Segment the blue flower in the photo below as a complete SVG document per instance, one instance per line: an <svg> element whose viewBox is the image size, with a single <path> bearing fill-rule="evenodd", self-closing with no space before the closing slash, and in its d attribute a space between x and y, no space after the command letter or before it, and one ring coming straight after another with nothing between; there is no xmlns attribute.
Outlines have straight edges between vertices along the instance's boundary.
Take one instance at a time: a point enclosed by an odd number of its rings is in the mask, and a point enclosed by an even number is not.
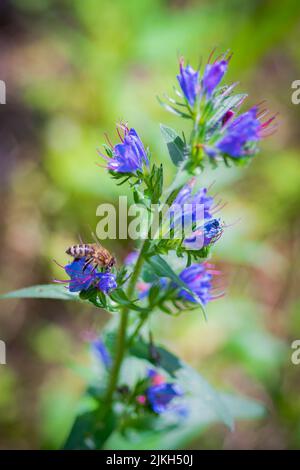
<svg viewBox="0 0 300 470"><path fill-rule="evenodd" d="M144 163L148 168L149 164L149 160L145 149L137 133L133 128L129 129L125 126L121 126L124 132L123 138L119 132L119 134L122 142L116 145L112 148L112 156L111 158L103 156L107 161L107 169L120 173L135 173L139 170L142 171Z"/></svg>
<svg viewBox="0 0 300 470"><path fill-rule="evenodd" d="M218 86L227 70L228 64L228 60L222 60L211 64L207 64L204 73L202 83L203 88L205 92L210 97L217 86Z"/></svg>
<svg viewBox="0 0 300 470"><path fill-rule="evenodd" d="M98 283L96 284L97 288L106 294L113 290L117 287L116 278L116 276L112 273L108 272L104 272L102 273L98 273L96 274Z"/></svg>
<svg viewBox="0 0 300 470"><path fill-rule="evenodd" d="M76 259L64 267L65 270L71 279L67 281L57 281L60 282L67 282L69 285L69 292L79 292L83 290L87 290L91 287L95 287L106 294L117 287L116 277L113 273L107 272L99 272L93 267L90 264L86 265L86 258Z"/></svg>
<svg viewBox="0 0 300 470"><path fill-rule="evenodd" d="M126 266L130 266L135 264L138 258L139 254L139 252L137 251L132 251L131 253L130 251L124 260L124 263Z"/></svg>
<svg viewBox="0 0 300 470"><path fill-rule="evenodd" d="M186 203L194 207L193 213L195 218L196 205L202 205L204 212L204 218L207 219L212 217L211 212L210 213L214 201L213 197L208 195L208 191L207 188L202 188L198 190L195 194L192 194L193 187L195 183L195 179L193 179L181 189L175 199L173 204L177 204L183 208Z"/></svg>
<svg viewBox="0 0 300 470"><path fill-rule="evenodd" d="M76 292L89 289L94 282L95 282L96 274L92 266L88 265L84 268L86 261L85 257L80 259L76 259L70 263L66 265L64 269L65 269L66 273L70 276L69 285L69 292Z"/></svg>
<svg viewBox="0 0 300 470"><path fill-rule="evenodd" d="M221 223L220 218L214 218L206 221L203 228L204 236L204 246L207 246L214 242L221 236L223 232L223 228Z"/></svg>
<svg viewBox="0 0 300 470"><path fill-rule="evenodd" d="M185 232L184 245L189 249L200 249L204 246L207 246L216 241L222 232L220 220L213 218L214 211L218 208L218 204L214 204L214 198L208 194L207 188L202 188L193 195L192 188L194 184L194 180L192 180L182 188L175 199L170 211L174 216L173 228L179 229L184 228ZM181 207L180 211L176 206ZM187 228L190 230L187 235Z"/></svg>
<svg viewBox="0 0 300 470"><path fill-rule="evenodd" d="M165 378L153 370L149 370L148 375L152 384L146 391L146 396L150 405L152 409L155 413L160 414L172 409L173 401L176 398L183 396L183 392L179 386L175 383L166 383Z"/></svg>
<svg viewBox="0 0 300 470"><path fill-rule="evenodd" d="M112 359L110 354L101 339L97 339L91 343L93 353L94 353L97 358L101 362L102 362L106 369L110 368L112 363Z"/></svg>
<svg viewBox="0 0 300 470"><path fill-rule="evenodd" d="M202 248L202 247L206 247L214 243L219 239L223 232L223 227L220 218L214 218L204 221L204 225L194 232L192 237L186 238L184 241L184 245L187 249L194 250L198 250Z"/></svg>
<svg viewBox="0 0 300 470"><path fill-rule="evenodd" d="M233 120L230 120L228 125L224 127L224 135L215 145L216 150L212 149L212 155L208 150L208 154L213 156L219 152L229 155L234 158L238 158L246 156L250 153L247 148L251 143L258 141L261 137L261 133L262 125L257 117L257 107L255 107L242 114Z"/></svg>
<svg viewBox="0 0 300 470"><path fill-rule="evenodd" d="M194 264L186 268L181 272L179 276L182 281L187 285L189 289L199 297L203 305L207 304L211 300L216 297L212 293L212 285L213 273L217 274L217 271L214 271L210 266L205 263L201 264ZM184 298L191 302L196 302L195 297L189 292L183 289L179 290L179 297Z"/></svg>
<svg viewBox="0 0 300 470"><path fill-rule="evenodd" d="M177 76L177 79L184 95L190 105L193 106L200 88L199 85L199 71L195 71L190 65L184 67L182 59L180 62L180 72Z"/></svg>

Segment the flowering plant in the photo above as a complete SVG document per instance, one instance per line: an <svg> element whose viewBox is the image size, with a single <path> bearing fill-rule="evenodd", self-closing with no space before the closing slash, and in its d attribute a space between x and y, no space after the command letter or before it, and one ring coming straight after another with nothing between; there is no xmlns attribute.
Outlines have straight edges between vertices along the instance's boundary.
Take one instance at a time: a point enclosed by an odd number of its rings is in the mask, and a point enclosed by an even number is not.
<svg viewBox="0 0 300 470"><path fill-rule="evenodd" d="M170 157L177 170L176 178L168 189L164 184L163 166L152 163L150 153L135 129L121 123L117 128L119 143L114 145L109 140L100 154L111 177L120 184L129 184L135 200L150 212L152 205L157 205L162 224L153 231L154 222L151 216L146 236L139 242L136 250L128 255L123 266L100 247L81 244L66 250L75 259L63 268L69 279L47 286L38 286L7 294L6 297L46 297L87 302L116 315L99 336L90 343L97 364L96 371L86 391L84 404L80 409L65 445L66 448L164 448L164 436L168 430L168 441L174 447L181 446L205 425L220 420L232 429L238 406L243 409L242 416L258 416L261 411L260 405L252 401L217 392L194 370L162 346L157 345L148 326L148 321L154 312L176 316L193 309L200 309L204 315L208 303L224 295L218 282L220 272L210 261L212 248L222 235L225 226L218 213L223 208L206 187L199 187L198 177L208 165L214 168L223 164L227 166L247 164L258 151L259 141L274 129L274 117L256 106L240 114L240 108L247 95L234 93L235 84L225 86L223 82L231 57L225 54L213 61L211 56L202 73L180 60L176 98L165 97L161 104L169 111L191 122L190 136L180 135L168 126L161 126L162 135L167 145ZM167 216L163 206L168 205Z"/></svg>

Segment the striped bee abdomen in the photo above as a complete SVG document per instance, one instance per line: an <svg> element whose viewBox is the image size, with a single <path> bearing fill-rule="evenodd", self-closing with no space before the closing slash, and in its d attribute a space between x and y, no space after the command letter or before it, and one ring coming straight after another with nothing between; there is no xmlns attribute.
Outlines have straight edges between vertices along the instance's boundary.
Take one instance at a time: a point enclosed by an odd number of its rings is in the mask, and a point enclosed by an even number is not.
<svg viewBox="0 0 300 470"><path fill-rule="evenodd" d="M66 253L74 257L75 258L82 258L87 256L91 256L94 252L94 248L92 245L88 244L77 244L79 245L74 245L70 247L66 250Z"/></svg>
<svg viewBox="0 0 300 470"><path fill-rule="evenodd" d="M104 247L99 244L77 244L79 245L74 245L68 248L66 251L67 254L70 255L76 259L86 258L86 266L93 263L94 267L100 266L109 270L116 264L116 260Z"/></svg>

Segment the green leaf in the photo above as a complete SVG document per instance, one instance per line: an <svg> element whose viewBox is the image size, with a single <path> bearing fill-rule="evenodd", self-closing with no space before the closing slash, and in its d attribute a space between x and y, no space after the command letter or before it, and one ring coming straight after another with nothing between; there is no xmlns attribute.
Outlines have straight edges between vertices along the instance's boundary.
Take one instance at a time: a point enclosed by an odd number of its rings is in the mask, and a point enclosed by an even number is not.
<svg viewBox="0 0 300 470"><path fill-rule="evenodd" d="M206 316L204 308L200 298L187 286L187 284L182 281L179 277L173 270L169 264L159 255L153 255L155 256L150 256L146 258L147 265L150 265L156 275L160 277L166 277L172 280L176 285L181 287L193 296L201 308L205 318Z"/></svg>
<svg viewBox="0 0 300 470"><path fill-rule="evenodd" d="M151 345L145 342L141 339L138 339L130 349L130 354L138 358L142 359L147 360L155 365L159 364L159 366L165 370L169 374L174 377L176 372L183 367L183 364L179 358L164 348ZM155 347L155 355L150 353Z"/></svg>
<svg viewBox="0 0 300 470"><path fill-rule="evenodd" d="M191 410L186 419L180 419L176 426L164 425L161 422L161 429L141 429L133 430L125 435L117 432L113 432L104 444L104 448L108 450L137 450L141 449L148 450L158 449L170 450L187 448L193 440L197 439L209 426L219 421L218 417L211 407L207 407L207 402L201 402L201 397L186 401ZM259 402L235 395L219 393L219 400L226 406L228 411L235 420L242 419L257 419L262 417L264 413L264 408Z"/></svg>
<svg viewBox="0 0 300 470"><path fill-rule="evenodd" d="M220 396L223 402L224 402L234 418L243 419L247 420L248 419L258 419L263 417L266 413L265 408L261 402L241 396L233 394L227 393L220 393Z"/></svg>
<svg viewBox="0 0 300 470"><path fill-rule="evenodd" d="M201 409L202 413L202 408L209 409L215 415L216 421L222 421L229 429L233 430L234 424L233 417L225 403L221 399L218 392L197 372L188 365L185 365L175 374L179 384L180 382L184 388L187 394L190 394L190 402L194 401L190 405L190 409L194 410ZM201 404L198 402L201 401Z"/></svg>
<svg viewBox="0 0 300 470"><path fill-rule="evenodd" d="M104 419L99 418L99 410L93 410L80 415L76 418L64 447L67 450L84 450L91 449L89 450L101 449L106 440L112 432L115 426L114 417L112 413L106 414Z"/></svg>
<svg viewBox="0 0 300 470"><path fill-rule="evenodd" d="M162 163L159 167L154 164L152 167L151 173L149 176L144 178L145 184L146 182L147 188L144 194L151 199L152 204L158 203L162 193L163 187L163 168Z"/></svg>
<svg viewBox="0 0 300 470"><path fill-rule="evenodd" d="M161 124L160 126L161 132L165 142L167 145L170 157L175 166L178 166L185 158L185 149L186 147L184 141L180 137L174 130L169 127L165 126Z"/></svg>
<svg viewBox="0 0 300 470"><path fill-rule="evenodd" d="M138 306L135 302L130 300L127 296L123 289L116 289L110 293L110 297L112 300L120 305L126 306L132 310L140 311L144 311L144 309Z"/></svg>
<svg viewBox="0 0 300 470"><path fill-rule="evenodd" d="M192 119L192 116L189 114L183 112L171 105L166 103L163 101L158 97L157 97L159 104L163 107L168 111L177 116L188 119Z"/></svg>
<svg viewBox="0 0 300 470"><path fill-rule="evenodd" d="M150 265L156 275L160 277L166 277L172 280L178 285L184 288L189 291L190 291L186 284L181 280L166 261L159 255L155 255L146 258L146 262Z"/></svg>
<svg viewBox="0 0 300 470"><path fill-rule="evenodd" d="M185 418L168 412L156 418L155 429L136 426L122 434L116 431L112 433L104 445L104 449L132 449L173 449L184 448L200 435L209 426L215 423L222 422L232 431L235 419L256 419L262 417L264 413L264 407L259 402L243 397L217 391L201 375L170 352L161 347L155 348L160 355L159 362L153 361L149 355L150 346L140 339L129 352L142 360L148 360L172 375L185 392L184 399L188 412Z"/></svg>
<svg viewBox="0 0 300 470"><path fill-rule="evenodd" d="M178 381L186 392L187 396L201 398L201 403L205 405L205 409L212 407L218 420L222 421L227 426L233 430L233 417L229 410L228 402L232 409L234 405L230 398L220 399L220 394L196 371L191 367L186 364L174 354L163 347L155 347L156 353L156 358L152 359L150 352L154 346L147 343L140 338L130 349L130 353L136 357L151 362L156 366L159 366ZM263 412L262 405L258 405L250 400L249 405L245 413L245 419L249 416L251 410L253 417ZM242 406L246 400L244 399L236 403L236 411L241 417L243 411ZM232 397L229 393L227 397Z"/></svg>
<svg viewBox="0 0 300 470"><path fill-rule="evenodd" d="M79 301L80 299L78 293L74 292L74 293L68 291L68 290L65 286L52 284L47 284L43 285L38 285L24 288L1 295L0 294L0 299L25 298L42 298L49 299L68 300L72 300Z"/></svg>

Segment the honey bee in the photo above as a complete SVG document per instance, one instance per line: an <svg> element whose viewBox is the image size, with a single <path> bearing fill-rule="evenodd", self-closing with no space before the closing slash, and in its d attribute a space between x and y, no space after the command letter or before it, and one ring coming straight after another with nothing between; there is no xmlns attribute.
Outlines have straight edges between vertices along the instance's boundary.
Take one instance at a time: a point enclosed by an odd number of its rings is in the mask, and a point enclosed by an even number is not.
<svg viewBox="0 0 300 470"><path fill-rule="evenodd" d="M86 262L83 269L84 271L88 265L92 263L95 269L99 266L110 270L116 263L115 257L111 255L109 251L103 247L100 243L86 244L81 244L73 245L66 250L67 254L72 256L76 259L86 258Z"/></svg>

